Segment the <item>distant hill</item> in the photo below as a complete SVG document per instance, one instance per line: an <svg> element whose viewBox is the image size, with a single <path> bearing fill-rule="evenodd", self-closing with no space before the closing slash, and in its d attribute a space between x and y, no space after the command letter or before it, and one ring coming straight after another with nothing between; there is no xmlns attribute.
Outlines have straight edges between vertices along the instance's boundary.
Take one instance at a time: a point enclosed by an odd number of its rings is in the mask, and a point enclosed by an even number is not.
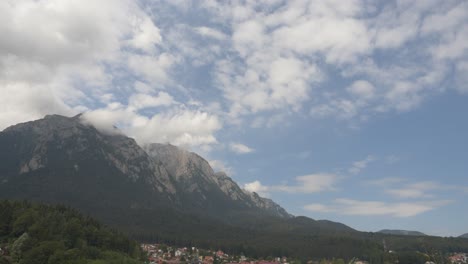
<svg viewBox="0 0 468 264"><path fill-rule="evenodd" d="M421 232L416 231L400 230L393 230L386 229L378 231L378 233L386 234L390 235L394 235L411 236L427 236L427 235Z"/></svg>
<svg viewBox="0 0 468 264"><path fill-rule="evenodd" d="M468 238L468 233L465 233L465 234L458 236L461 238Z"/></svg>

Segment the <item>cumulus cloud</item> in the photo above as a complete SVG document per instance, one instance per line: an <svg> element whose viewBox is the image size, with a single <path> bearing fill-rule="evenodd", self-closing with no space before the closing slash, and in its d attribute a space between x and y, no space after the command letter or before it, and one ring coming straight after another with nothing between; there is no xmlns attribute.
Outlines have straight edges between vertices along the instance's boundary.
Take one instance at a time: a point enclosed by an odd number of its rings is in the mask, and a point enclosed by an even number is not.
<svg viewBox="0 0 468 264"><path fill-rule="evenodd" d="M262 185L260 181L256 180L256 181L250 183L244 184L243 188L248 191L250 192L254 192L260 195L265 197L269 196L269 192L270 188L266 186Z"/></svg>
<svg viewBox="0 0 468 264"><path fill-rule="evenodd" d="M376 201L365 201L341 198L335 200L330 204L325 204L315 203L303 206L305 210L313 212L332 213L346 215L369 216L377 216L406 217L411 217L433 210L437 209L452 202L448 200L431 201L425 202L406 202L396 203Z"/></svg>
<svg viewBox="0 0 468 264"><path fill-rule="evenodd" d="M168 71L175 62L175 58L171 55L167 53L163 53L155 56L153 55L142 55L134 54L128 57L128 65L131 70L137 75L161 88L164 88L164 84L168 84L166 83L169 82Z"/></svg>
<svg viewBox="0 0 468 264"><path fill-rule="evenodd" d="M234 142L229 144L229 147L231 150L232 151L239 154L245 154L250 153L254 151L255 150L243 144L239 143L234 143Z"/></svg>
<svg viewBox="0 0 468 264"><path fill-rule="evenodd" d="M426 97L444 91L444 80L454 73L457 79L464 80L461 71L457 71L456 67L463 68L464 64L459 62L467 56L466 32L468 4L458 1L430 1L423 3L400 1L396 3L385 2L380 4L363 1L349 1L345 4L326 1L313 0L307 1L226 3L214 2L205 5L216 17L221 24L227 21L232 25L232 48L228 49L231 61L218 60L215 69L215 78L229 103L231 115L239 116L282 109L292 113L309 104L312 117L367 120L370 114L392 111L409 111L423 103ZM344 79L338 87L327 87L326 76L335 70ZM288 93L282 96L281 81L283 77L289 81ZM315 69L305 75L287 78L296 72L305 72L306 69ZM461 80L454 88L463 91L465 86ZM285 72L284 76L272 72Z"/></svg>
<svg viewBox="0 0 468 264"><path fill-rule="evenodd" d="M130 108L125 108L118 104L111 104L105 109L99 109L87 112L83 116L84 119L91 123L99 129L106 132L113 131L114 124L125 133L135 138L140 144L144 144L156 142L163 143L169 143L180 146L189 147L194 147L218 143L214 133L221 128L221 123L217 117L201 111L194 111L187 109L180 109L157 114L149 118L136 112Z"/></svg>
<svg viewBox="0 0 468 264"><path fill-rule="evenodd" d="M235 173L234 172L233 168L228 165L223 161L219 160L215 160L213 159L208 161L213 170L226 173L227 175L231 176Z"/></svg>
<svg viewBox="0 0 468 264"><path fill-rule="evenodd" d="M346 90L350 93L358 97L358 98L369 99L373 97L375 92L375 87L369 82L365 80L360 80L353 82L351 86L347 87Z"/></svg>
<svg viewBox="0 0 468 264"><path fill-rule="evenodd" d="M352 174L357 174L359 173L367 167L371 162L375 161L375 157L374 157L371 155L370 155L365 158L365 159L357 161L352 164L351 168L348 169L348 172Z"/></svg>
<svg viewBox="0 0 468 264"><path fill-rule="evenodd" d="M441 183L436 181L411 181L411 179L398 177L388 177L386 178L376 179L374 180L366 181L366 185L373 185L378 187L382 189L382 192L394 198L401 199L427 199L434 198L440 196L443 191L449 191L453 193L454 191L463 192L466 190L466 186L461 185L457 185L445 183Z"/></svg>
<svg viewBox="0 0 468 264"><path fill-rule="evenodd" d="M388 188L385 192L397 198L430 198L435 195L431 191L439 190L445 187L435 182L427 181L423 182L419 182L405 185L394 188Z"/></svg>
<svg viewBox="0 0 468 264"><path fill-rule="evenodd" d="M224 123L240 125L245 119L255 127L269 127L283 124L289 115L348 120L365 120L376 113L413 110L430 97L453 87L462 93L466 93L466 75L468 50L467 3L460 1L405 1L373 3L366 1L248 1L235 2L205 1L196 6L181 2L137 2L128 0L78 1L41 1L26 0L0 2L0 33L3 37L0 46L0 92L5 95L0 100L0 129L18 122L39 118L47 113L72 114L85 111L116 116L120 114L127 118L114 118L125 125L124 129L144 141L153 140L149 132L137 132L143 123L155 129L157 121L169 125L170 131L156 133L153 138L187 144L217 144L215 134ZM174 124L185 115L193 117L185 132ZM209 122L206 129L194 124L201 118ZM198 128L203 132L195 133Z"/></svg>
<svg viewBox="0 0 468 264"><path fill-rule="evenodd" d="M262 185L260 181L255 181L243 187L247 190L253 190L258 189L265 193L270 192L302 193L315 193L329 191L335 191L337 182L341 179L339 176L332 174L327 174L323 173L321 174L314 174L306 175L295 177L295 184L287 185L289 184L276 185L268 186Z"/></svg>
<svg viewBox="0 0 468 264"><path fill-rule="evenodd" d="M216 29L207 27L196 27L194 30L199 34L203 36L219 40L225 40L228 36L222 32Z"/></svg>
<svg viewBox="0 0 468 264"><path fill-rule="evenodd" d="M155 44L161 44L162 39L159 28L155 26L152 20L148 17L140 17L138 18L134 18L133 25L134 23L133 30L134 36L128 41L132 46L136 48L147 52L151 52L155 50Z"/></svg>
<svg viewBox="0 0 468 264"><path fill-rule="evenodd" d="M332 191L336 190L336 186L335 186L339 179L339 176L332 174L327 174L324 173L320 174L313 174L295 177L296 183L295 185L281 185L272 187L273 190L294 193L298 192L301 193L313 193L327 191Z"/></svg>
<svg viewBox="0 0 468 264"><path fill-rule="evenodd" d="M39 118L50 113L69 115L95 108L97 103L109 100L113 81L118 75L113 69L129 67L126 57L133 57L133 51L145 54L155 51L154 46L161 44L161 36L158 28L147 14L134 2L125 0L113 1L51 1L9 1L0 3L0 15L2 22L0 33L4 40L0 44L0 91L3 95L0 107L2 114L0 129L15 123Z"/></svg>
<svg viewBox="0 0 468 264"><path fill-rule="evenodd" d="M149 94L138 93L131 96L128 101L128 105L129 107L137 110L141 109L154 107L161 106L168 106L172 105L176 103L172 96L165 92L160 92L155 96L153 96Z"/></svg>

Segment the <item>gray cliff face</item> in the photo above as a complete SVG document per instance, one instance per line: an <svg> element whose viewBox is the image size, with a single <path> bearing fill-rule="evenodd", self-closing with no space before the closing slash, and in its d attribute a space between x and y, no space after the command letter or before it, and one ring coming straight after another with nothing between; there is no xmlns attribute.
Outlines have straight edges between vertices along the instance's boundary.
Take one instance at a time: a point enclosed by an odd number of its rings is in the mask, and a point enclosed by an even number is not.
<svg viewBox="0 0 468 264"><path fill-rule="evenodd" d="M15 180L22 180L22 184L33 181L32 187L43 184L52 194L66 185L70 188L59 192L66 198L71 193L80 192L79 188L84 188L89 195L86 200L99 199L101 190L107 192L105 202L110 203L118 198L122 204L128 201L136 206L143 203L149 205L154 197L169 206L185 210L202 211L214 215L229 215L233 212L253 211L262 214L285 218L291 217L286 211L274 202L243 190L229 177L223 172L215 172L205 159L196 154L172 145L164 144L151 144L142 148L131 138L127 137L117 130L104 132L98 130L79 115L71 118L57 115L49 115L42 119L9 127L0 133L0 157L4 161L0 166L0 187L8 189L8 184L14 184ZM48 183L40 181L47 178ZM42 196L41 192L33 195ZM40 191L37 187L33 192ZM50 196L50 200L56 199Z"/></svg>
<svg viewBox="0 0 468 264"><path fill-rule="evenodd" d="M195 177L198 175L209 181L214 181L213 177L210 177L215 173L206 160L196 154L169 144L163 144L153 143L144 147L145 151L155 160L162 163L171 175L178 181L184 181Z"/></svg>
<svg viewBox="0 0 468 264"><path fill-rule="evenodd" d="M181 192L198 193L204 199L218 199L221 192L222 198L227 203L234 204L247 209L259 210L272 215L284 218L291 216L282 208L271 200L263 198L254 193L253 194L241 189L234 181L223 172L214 172L208 162L200 156L196 154L169 144L162 144L154 143L144 147L148 154L156 161L160 162L166 167L168 171L176 180ZM196 199L192 197L189 199Z"/></svg>
<svg viewBox="0 0 468 264"><path fill-rule="evenodd" d="M80 160L87 158L97 159L104 158L110 165L118 170L130 180L134 182L141 179L151 185L153 189L162 192L174 193L175 189L165 168L154 162L134 140L123 135L117 130L111 134L103 134L82 120L80 115L70 118L57 115L49 115L44 118L36 121L19 124L6 129L1 133L19 138L21 142L16 144L15 150L20 157L20 162L18 170L19 174L29 173L49 167L52 157L61 159L65 165L65 161L76 170L80 170ZM71 164L74 160L77 164Z"/></svg>
<svg viewBox="0 0 468 264"><path fill-rule="evenodd" d="M261 197L256 193L254 192L250 192L246 190L243 190L250 198L254 205L254 207L261 208L270 212L275 215L279 216L283 218L289 218L294 216L290 214L283 208L270 199Z"/></svg>

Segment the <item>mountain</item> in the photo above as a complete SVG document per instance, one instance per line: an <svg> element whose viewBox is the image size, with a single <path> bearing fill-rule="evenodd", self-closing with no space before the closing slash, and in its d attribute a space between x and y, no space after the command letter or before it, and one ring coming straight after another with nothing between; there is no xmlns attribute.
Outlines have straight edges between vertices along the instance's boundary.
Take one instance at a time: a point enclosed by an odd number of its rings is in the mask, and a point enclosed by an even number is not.
<svg viewBox="0 0 468 264"><path fill-rule="evenodd" d="M206 209L217 214L235 209L240 210L252 210L264 212L266 214L286 218L292 217L284 209L270 199L262 198L258 194L249 192L240 188L234 181L223 172L215 172L204 158L196 154L169 144L159 144L155 143L145 146L146 152L157 162L163 165L174 178L177 186L181 204L188 208L195 209Z"/></svg>
<svg viewBox="0 0 468 264"><path fill-rule="evenodd" d="M73 207L100 220L106 224L123 231L139 241L160 242L177 245L196 245L202 248L220 249L237 254L243 253L255 257L278 256L293 256L306 260L312 258L346 258L359 257L377 263L385 257L382 245L383 238L393 251L428 248L444 252L456 248L459 252L468 251L468 240L459 238L442 240L438 238L391 236L385 234L359 232L343 224L325 220L316 220L301 216L293 216L273 201L243 190L223 172L215 172L206 160L196 154L168 144L152 144L142 147L116 129L104 131L96 129L80 115L72 117L49 115L42 119L11 126L0 133L0 198L37 201L53 204L62 204Z"/></svg>
<svg viewBox="0 0 468 264"><path fill-rule="evenodd" d="M411 236L427 236L427 235L421 232L416 231L398 230L393 230L386 229L378 231L378 233L386 234L390 235L394 235Z"/></svg>
<svg viewBox="0 0 468 264"><path fill-rule="evenodd" d="M80 115L70 118L57 115L49 115L42 119L13 126L6 129L0 134L0 159L4 162L0 163L0 188L3 197L24 198L37 198L41 200L53 202L62 201L78 207L91 205L96 208L101 206L127 208L157 208L164 206L191 212L203 210L206 214L219 216L230 215L235 211L241 212L250 211L278 217L291 217L285 210L272 201L244 191L230 178L223 172L215 173L206 160L196 154L171 145L152 144L143 149L132 139L121 134L117 129L103 133L91 125Z"/></svg>
<svg viewBox="0 0 468 264"><path fill-rule="evenodd" d="M461 235L460 234L459 238L468 238L468 233L465 234Z"/></svg>
<svg viewBox="0 0 468 264"><path fill-rule="evenodd" d="M165 168L155 162L138 145L134 140L116 132L112 134L103 134L93 127L83 122L80 116L69 118L56 115L51 115L39 120L9 127L0 133L0 196L7 198L35 199L50 202L61 202L80 207L135 207L150 208L159 203L165 203L176 199L174 183Z"/></svg>

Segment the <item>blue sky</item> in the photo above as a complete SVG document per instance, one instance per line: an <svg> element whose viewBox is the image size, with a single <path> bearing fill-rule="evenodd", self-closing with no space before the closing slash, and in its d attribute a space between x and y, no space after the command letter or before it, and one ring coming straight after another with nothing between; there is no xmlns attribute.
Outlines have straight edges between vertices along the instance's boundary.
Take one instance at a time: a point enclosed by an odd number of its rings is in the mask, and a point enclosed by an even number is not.
<svg viewBox="0 0 468 264"><path fill-rule="evenodd" d="M468 81L468 6L467 1L371 1L363 0L341 1L304 0L290 1L131 1L20 0L0 2L0 83L0 129L21 122L37 119L52 113L71 115L83 112L86 119L104 132L115 125L142 144L153 142L171 143L200 153L218 170L224 170L243 187L274 199L293 214L338 221L360 230L373 231L385 228L411 229L437 235L458 235L468 232L468 212L463 203L468 194L468 138L467 105Z"/></svg>

